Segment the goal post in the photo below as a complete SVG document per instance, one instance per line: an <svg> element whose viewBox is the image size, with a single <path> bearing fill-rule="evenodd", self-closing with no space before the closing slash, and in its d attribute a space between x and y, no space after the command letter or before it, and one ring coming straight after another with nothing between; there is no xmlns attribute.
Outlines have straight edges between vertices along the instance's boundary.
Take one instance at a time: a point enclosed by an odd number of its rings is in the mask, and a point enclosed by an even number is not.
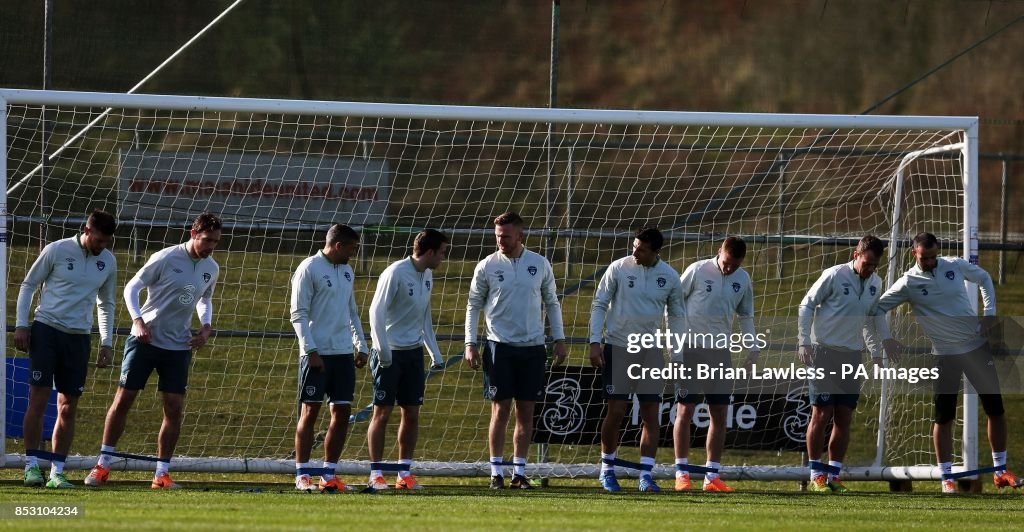
<svg viewBox="0 0 1024 532"><path fill-rule="evenodd" d="M559 109L365 103L0 89L0 208L6 219L0 238L6 294L0 313L10 332L19 284L38 251L40 224L58 239L76 234L90 208L104 208L119 218L115 251L121 288L151 253L185 240L190 219L205 209L223 216L223 243L214 256L222 268L214 303L215 338L193 358L186 413L173 468L181 471L292 472L298 351L288 318L288 279L300 261L322 246L323 232L334 222L348 223L361 232L361 253L353 262L364 329L376 279L388 264L408 255L418 229L436 227L453 237L452 253L434 275L433 319L448 366L428 378L415 466L421 474L488 475L487 428L489 409L480 375L461 364L466 299L474 265L494 249L491 219L505 210L518 210L527 221L527 245L551 259L562 299L572 367L586 366L587 324L594 287L606 265L628 253L634 228L655 223L667 236L661 257L679 272L695 260L711 257L725 235L741 235L749 242L745 266L753 280L758 327L774 330L761 359L766 366L785 366L795 359L797 305L822 270L850 259L854 244L867 232L889 239L888 283L907 269L907 242L918 230L937 233L946 252L977 260L977 119L969 117L866 116ZM866 390L852 429L850 479L939 479L930 444L930 391L921 386L909 390ZM799 449L809 407L796 382L735 393L724 472L727 478L804 479ZM531 474L564 477L596 475L601 451L593 444L600 407L577 402L593 389L548 389L542 404L583 420L575 435L559 434L544 425L548 462L529 465ZM117 386L117 370L90 369L68 468L89 468L96 457L105 411ZM135 403L119 452L153 455L160 415L153 379ZM373 391L367 374L357 375L353 423L340 470L349 474L368 471L365 412ZM956 453L958 468L977 467L977 403L965 394ZM7 378L19 359L6 339L2 386L9 404L19 404L25 386ZM25 456L7 418L0 465L19 467ZM893 314L894 329L920 347L926 344L904 310ZM117 305L115 362L119 362L129 319L122 303ZM657 473L671 476L671 446L661 446ZM386 459L398 458L394 422L387 432ZM145 461L125 460L118 469L150 469ZM43 147L42 121L49 122L52 139ZM671 401L663 407L663 422L673 415ZM38 182L44 152L48 176ZM627 420L627 443L638 430ZM49 204L39 205L41 187Z"/></svg>

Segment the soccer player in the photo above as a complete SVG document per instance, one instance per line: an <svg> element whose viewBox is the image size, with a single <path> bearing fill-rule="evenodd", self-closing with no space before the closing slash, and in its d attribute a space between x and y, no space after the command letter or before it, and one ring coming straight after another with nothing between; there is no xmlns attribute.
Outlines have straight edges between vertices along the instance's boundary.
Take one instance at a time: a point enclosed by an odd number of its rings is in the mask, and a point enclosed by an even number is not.
<svg viewBox="0 0 1024 532"><path fill-rule="evenodd" d="M432 325L430 299L433 285L432 273L443 261L447 252L448 238L437 229L425 229L415 237L412 257L395 262L385 269L378 281L370 309L370 325L374 348L370 360L374 385L374 407L367 433L368 448L371 463L380 463L383 458L384 432L396 401L402 411L398 434L400 464L410 467L418 436L420 406L423 402L425 387L423 346L429 350L435 368L442 368L444 362ZM402 469L395 485L396 489L416 490L423 488L408 470ZM388 485L380 469L371 469L368 485L375 489L387 489Z"/></svg>
<svg viewBox="0 0 1024 532"><path fill-rule="evenodd" d="M84 390L90 355L90 336L93 323L92 305L96 304L99 321L100 346L96 367L105 368L111 363L117 267L114 255L108 249L116 229L116 220L111 214L97 209L90 214L80 234L48 244L33 263L21 285L17 300L15 346L20 350L29 352L30 363L29 400L23 422L26 456L24 485L41 486L45 482L34 451L39 450L44 414L53 384L58 391L58 415L52 434L53 457L47 488L73 488L62 471L73 440L78 401ZM30 306L37 289L41 296L30 328L28 319Z"/></svg>
<svg viewBox="0 0 1024 532"><path fill-rule="evenodd" d="M116 453L116 445L124 431L128 413L140 390L144 388L154 368L159 376L158 390L163 393L163 419L158 438L158 459L151 487L155 489L176 489L180 486L169 477L169 466L180 432L192 352L203 347L212 333L212 298L220 267L211 257L221 238L221 220L211 213L202 213L195 219L187 242L161 250L154 254L125 286L124 295L128 311L133 320L131 333L126 342L118 389L106 416L100 456L97 464L85 479L85 485L97 487L105 483L109 475L109 453ZM201 327L194 337L190 329L193 311L198 314ZM146 303L139 305L142 289L147 289Z"/></svg>
<svg viewBox="0 0 1024 532"><path fill-rule="evenodd" d="M477 329L480 309L484 311L490 358L488 369L490 382L489 393L492 403L489 431L489 444L491 467L491 489L505 488L502 466L505 434L514 398L516 408L513 450L513 477L509 487L516 489L529 489L533 487L525 475L526 459L532 434L535 403L543 394L546 358L543 310L546 309L553 339L553 367L560 366L566 356L562 316L552 269L547 259L523 246L523 219L515 212L507 212L494 219L495 233L498 250L487 257L476 266L471 284L466 316L466 337L465 360L473 370L480 367L481 357L477 343Z"/></svg>
<svg viewBox="0 0 1024 532"><path fill-rule="evenodd" d="M301 410L295 436L296 468L295 489L309 491L314 488L308 469L316 420L326 394L330 405L331 419L324 443L325 457L319 487L321 491L344 491L347 485L334 473L345 443L355 386L355 369L365 367L368 358L364 344L364 335L354 294L355 276L347 261L359 251L359 235L349 226L337 223L328 230L324 249L301 262L291 280L291 321L296 332L300 349L300 394Z"/></svg>
<svg viewBox="0 0 1024 532"><path fill-rule="evenodd" d="M935 382L933 440L939 466L944 474L952 474L952 427L957 407L957 395L963 375L975 387L988 420L988 434L994 465L998 469L992 477L997 487L1020 487L1024 482L1007 469L1007 427L998 378L985 333L995 324L996 306L995 290L990 275L981 267L957 257L939 257L938 241L933 234L922 232L914 237L912 250L916 263L885 292L878 302L877 312L885 313L905 302L909 302L917 321L932 344L939 375ZM984 317L979 322L976 311L970 302L964 281L976 283L981 291ZM956 483L950 479L942 479L942 493L956 493Z"/></svg>
<svg viewBox="0 0 1024 532"><path fill-rule="evenodd" d="M613 463L620 442L622 421L630 404L630 390L620 389L615 383L625 384L625 363L632 359L626 351L629 334L654 334L667 315L670 321L669 330L684 331L684 312L679 274L658 256L665 240L658 229L651 227L638 230L635 235L632 254L611 263L598 285L592 305L590 321L590 362L593 367L602 369L602 380L607 409L601 428L602 463L600 479L603 488L610 492L622 491L616 479ZM637 393L642 429L640 444L640 464L645 467L640 472L639 490L645 492L660 492L650 473L655 463L659 434L659 409L662 397L660 393ZM650 367L663 365L662 352L653 350L642 350L637 359L648 363ZM602 332L605 344L602 349Z"/></svg>
<svg viewBox="0 0 1024 532"><path fill-rule="evenodd" d="M746 244L740 237L730 236L723 243L716 257L695 262L689 265L681 276L682 290L687 319L687 332L702 339L709 335L715 338L729 337L732 332L734 317L739 315L742 333L751 339L755 337L753 291L750 276L741 266L746 254ZM730 381L722 379L700 381L692 377L684 385L677 382L676 399L678 406L673 433L677 469L675 487L677 491L689 490L691 486L690 474L686 469L690 444L690 424L697 404L704 398L709 408L710 423L706 441L707 462L705 467L716 470L720 468L720 460L724 444L726 419L732 386ZM732 368L730 349L717 349L704 342L701 347L692 349L688 345L684 353L684 364L693 373L700 363L712 368ZM732 488L724 483L717 472L705 473L703 491L732 492ZM745 365L749 366L756 361L760 353L756 343L750 350Z"/></svg>
<svg viewBox="0 0 1024 532"><path fill-rule="evenodd" d="M859 365L866 342L874 364L881 365L882 343L891 361L895 361L901 346L892 338L884 314L872 315L874 306L882 295L882 281L875 272L883 255L885 244L875 236L867 235L860 240L854 252L852 261L826 269L812 286L799 306L798 332L799 358L805 364L823 369L827 375L841 375L842 364ZM811 491L844 493L848 491L838 474L822 471L820 459L825 441L825 429L830 421L834 424L828 444L830 466L840 470L849 444L852 418L858 403L861 383L857 380L836 378L820 383L813 379L809 381L809 396L812 406L812 412L806 435L807 449L811 472Z"/></svg>

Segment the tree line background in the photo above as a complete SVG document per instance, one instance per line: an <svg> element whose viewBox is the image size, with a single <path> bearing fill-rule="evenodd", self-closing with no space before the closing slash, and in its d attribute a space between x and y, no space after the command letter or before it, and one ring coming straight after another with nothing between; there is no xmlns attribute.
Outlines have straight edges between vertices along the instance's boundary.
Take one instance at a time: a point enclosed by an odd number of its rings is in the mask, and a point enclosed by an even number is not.
<svg viewBox="0 0 1024 532"><path fill-rule="evenodd" d="M1024 2L999 0L786 0L658 1L614 2L572 0L561 3L557 103L560 107L749 112L861 113L919 76L1005 26L1010 27L874 110L879 114L980 116L982 153L1024 153ZM361 101L526 106L548 106L552 6L549 1L377 1L247 0L138 92ZM101 2L54 2L52 89L126 92L230 4L229 0L170 2L148 0L109 0ZM42 88L44 0L0 0L0 88ZM983 233L998 230L1000 165L982 161L982 196L995 202L981 209ZM1011 193L1024 173L1024 162L1011 164L1010 230L1024 232L1024 195Z"/></svg>

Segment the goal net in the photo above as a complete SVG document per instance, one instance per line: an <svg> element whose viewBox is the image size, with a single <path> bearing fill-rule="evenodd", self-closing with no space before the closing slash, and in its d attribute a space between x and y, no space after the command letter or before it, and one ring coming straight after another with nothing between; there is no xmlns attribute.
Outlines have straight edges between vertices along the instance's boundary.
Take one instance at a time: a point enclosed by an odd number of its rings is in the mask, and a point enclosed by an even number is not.
<svg viewBox="0 0 1024 532"><path fill-rule="evenodd" d="M361 231L361 255L352 261L364 328L377 277L387 265L410 254L412 237L425 226L441 229L454 241L446 262L434 273L433 318L447 367L428 376L416 459L423 474L486 474L489 407L482 375L461 363L465 307L474 265L494 249L492 218L513 209L527 220L527 247L550 258L557 278L570 353L568 370L553 374L537 419L540 460L531 456L531 472L559 476L592 475L601 459L596 433L601 413L600 390L587 366L587 330L594 287L606 265L630 252L633 229L653 223L667 235L661 257L680 273L694 260L712 257L727 234L743 236L749 246L744 266L753 278L758 332L771 331L761 365L783 367L795 362L797 304L823 269L851 260L854 244L866 233L894 240L894 255L879 271L900 274L909 266L907 242L919 230L937 233L948 255L968 254L973 190L965 185L975 166L973 119L561 110L343 103L3 90L0 173L6 180L6 324L12 330L18 286L43 244L76 234L89 210L102 207L120 219L115 246L121 287L156 250L184 241L193 216L207 209L225 220L224 238L214 256L222 268L213 307L216 337L193 357L185 418L174 469L291 472L297 408L298 348L288 318L289 277L301 260L320 249L330 223L345 222ZM801 382L775 382L771 388L738 382L731 408L724 474L802 479L803 432L811 412ZM899 475L933 479L930 383L911 387L867 388L857 411L848 465L864 466L864 478L893 478L882 467L901 468ZM118 365L131 319L118 303L114 368L91 369L79 412L71 466L90 467L100 445L104 414L118 385ZM118 451L152 456L161 414L154 380L136 401ZM5 463L16 466L24 458L19 426L26 385L14 378L20 358L7 338ZM373 392L368 372L360 371L343 470L366 470L366 427ZM921 358L927 344L903 309L892 316L900 338ZM635 457L636 417L627 418L622 457ZM970 424L958 428L957 464L973 464L977 450L959 445ZM386 460L397 460L396 419L387 430ZM662 417L666 444L675 407L667 395ZM670 471L671 444L659 451L660 474ZM698 412L693 438L703 438L707 419ZM691 454L691 464L703 460L702 439ZM145 462L127 461L125 468L150 468Z"/></svg>

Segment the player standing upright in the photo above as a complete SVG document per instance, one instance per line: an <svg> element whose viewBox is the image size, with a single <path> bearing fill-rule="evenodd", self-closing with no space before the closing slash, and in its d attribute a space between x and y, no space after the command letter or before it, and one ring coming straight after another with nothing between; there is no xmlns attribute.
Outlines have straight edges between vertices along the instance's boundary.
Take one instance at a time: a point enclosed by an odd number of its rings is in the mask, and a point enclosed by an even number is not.
<svg viewBox="0 0 1024 532"><path fill-rule="evenodd" d="M613 464L620 441L622 421L630 404L629 397L633 390L619 389L615 382L625 384L626 360L633 360L628 353L628 337L633 334L654 334L668 316L670 330L682 332L684 328L684 311L679 274L658 256L665 239L657 228L645 228L637 231L633 243L633 253L612 263L605 272L595 292L590 321L590 361L593 367L602 369L602 382L608 409L601 426L602 465L600 478L603 488L611 493L620 491ZM655 462L660 431L659 424L661 393L637 393L640 414L643 424L640 443L641 466L639 490L646 492L661 491L650 474ZM652 366L664 364L660 350L642 350L636 358Z"/></svg>
<svg viewBox="0 0 1024 532"><path fill-rule="evenodd" d="M320 252L302 261L292 277L290 306L292 323L297 335L300 349L300 397L301 409L295 437L296 469L295 489L308 491L314 488L308 469L316 420L326 394L330 405L331 419L324 442L325 455L319 486L321 490L345 491L347 485L334 473L346 440L355 386L355 369L364 367L368 358L364 344L364 335L354 294L355 276L347 261L359 251L359 235L347 225L336 224L327 231L325 246Z"/></svg>
<svg viewBox="0 0 1024 532"><path fill-rule="evenodd" d="M731 336L735 316L739 315L742 333L750 338L755 338L753 292L750 276L741 266L746 254L746 244L741 238L732 236L725 239L716 257L698 261L687 267L681 277L682 290L687 319L687 332L691 335L709 335L718 338ZM702 381L691 379L685 384L686 388L677 387L676 399L678 406L673 434L677 467L675 489L681 491L691 489L691 480L687 467L690 444L690 425L696 406L704 396L709 408L710 422L706 443L707 461L705 467L714 471L705 473L703 491L732 492L732 488L725 484L718 473L725 436L726 419L732 386L731 381L720 379ZM705 345L692 350L688 345L684 353L684 366L692 369L690 374L696 374L694 368L701 364L714 368L732 368L730 350ZM760 352L756 345L749 350L746 366L755 362Z"/></svg>
<svg viewBox="0 0 1024 532"><path fill-rule="evenodd" d="M804 297L799 307L798 333L799 357L804 364L823 369L826 375L840 375L843 364L860 365L863 349L867 345L876 366L882 363L882 343L891 361L895 361L900 349L899 343L892 339L884 315L872 316L873 309L882 293L882 281L875 272L885 249L884 242L868 234L860 240L854 252L852 261L826 269ZM857 379L826 378L823 382L809 380L809 395L812 406L812 412L806 435L812 491L843 493L847 491L838 473L824 471L820 459L824 445L824 431L830 422L834 425L828 443L830 467L840 471L849 444L851 422L858 403L861 384Z"/></svg>
<svg viewBox="0 0 1024 532"><path fill-rule="evenodd" d="M963 375L975 387L988 420L988 433L994 467L998 468L992 477L997 487L1020 487L1024 482L1007 469L1007 423L996 370L985 333L995 324L996 308L995 290L990 275L979 266L957 257L939 257L938 241L933 234L922 232L913 238L913 253L916 263L885 292L878 302L877 312L885 313L904 302L909 302L917 320L932 344L939 373L935 383L933 441L939 465L944 475L952 475L952 426L955 419L958 393ZM980 323L975 309L968 298L965 281L978 284L983 302L983 317ZM951 479L942 479L943 493L956 493L956 483Z"/></svg>
<svg viewBox="0 0 1024 532"><path fill-rule="evenodd" d="M475 269L467 305L465 361L474 369L479 368L481 360L477 344L477 329L480 310L484 311L490 357L489 372L492 407L489 431L489 446L491 457L491 489L505 488L502 470L504 439L513 400L516 407L512 489L532 489L525 475L526 459L532 435L535 403L543 394L546 358L543 310L547 311L553 339L553 366L561 365L566 355L561 309L551 265L546 258L525 248L523 244L523 219L515 212L506 212L494 220L498 250L479 263Z"/></svg>
<svg viewBox="0 0 1024 532"><path fill-rule="evenodd" d="M111 214L98 210L90 214L80 234L48 244L33 263L21 285L17 300L15 346L30 355L29 400L23 423L26 457L24 482L26 486L39 486L45 483L34 452L39 451L44 415L51 390L55 386L58 392L57 417L52 434L52 449L54 457L46 486L50 488L72 488L63 474L64 460L73 442L78 401L84 390L88 367L93 316L92 305L96 305L99 322L100 346L96 367L105 368L111 363L117 268L114 256L108 249L116 229L116 220ZM28 318L33 296L38 289L41 294L31 327Z"/></svg>
<svg viewBox="0 0 1024 532"><path fill-rule="evenodd" d="M423 346L429 350L435 367L441 367L444 361L437 341L432 322L430 300L433 287L432 271L441 265L447 253L448 239L442 232L426 228L415 237L412 256L389 265L379 278L370 309L370 325L374 348L370 359L374 385L374 407L367 433L368 447L371 464L381 462L383 458L384 432L396 400L402 413L398 434L400 464L410 467L418 437L420 407L424 401L425 381ZM422 487L408 469L401 469L395 488L414 490ZM388 485L380 469L371 466L369 486L375 489L387 489Z"/></svg>
<svg viewBox="0 0 1024 532"><path fill-rule="evenodd" d="M158 390L163 393L163 421L159 432L157 462L152 488L175 489L179 487L168 474L171 459L179 437L184 408L192 351L203 347L212 333L212 298L220 267L211 257L221 238L221 220L213 214L203 213L194 220L188 242L157 251L125 286L124 295L129 313L133 320L131 334L127 340L118 389L106 417L99 461L84 481L87 486L100 486L108 480L110 453L116 452L116 445L124 431L128 412L155 369L159 377ZM201 326L197 335L193 336L190 329L193 311L198 314ZM147 289L147 301L140 305L141 291Z"/></svg>

